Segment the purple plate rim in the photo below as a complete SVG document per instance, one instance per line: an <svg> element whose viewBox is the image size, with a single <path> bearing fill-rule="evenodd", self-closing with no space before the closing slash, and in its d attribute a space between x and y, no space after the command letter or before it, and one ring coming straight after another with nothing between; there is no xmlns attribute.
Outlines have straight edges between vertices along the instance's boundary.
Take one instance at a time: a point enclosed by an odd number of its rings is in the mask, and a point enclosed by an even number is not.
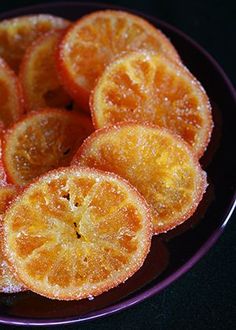
<svg viewBox="0 0 236 330"><path fill-rule="evenodd" d="M212 234L196 253L184 264L173 273L159 283L144 292L138 293L133 297L105 308L86 314L81 317L47 319L7 317L0 316L0 324L32 326L48 326L70 324L92 320L110 315L126 309L146 299L151 297L164 289L183 275L195 265L209 250L216 242L222 234L236 207L236 192L234 192L232 199L222 220L221 224ZM202 53L220 75L236 104L236 92L230 80L224 71L212 55L190 37L180 30L172 25L154 17L129 8L109 4L88 2L90 3L73 2L69 2L43 3L35 5L22 7L9 11L0 14L0 19L1 19L7 16L12 16L17 11L22 13L26 10L31 10L48 6L52 7L65 6L82 6L91 7L95 6L102 9L117 9L129 11L156 22L170 30L184 39L194 47L198 52Z"/></svg>

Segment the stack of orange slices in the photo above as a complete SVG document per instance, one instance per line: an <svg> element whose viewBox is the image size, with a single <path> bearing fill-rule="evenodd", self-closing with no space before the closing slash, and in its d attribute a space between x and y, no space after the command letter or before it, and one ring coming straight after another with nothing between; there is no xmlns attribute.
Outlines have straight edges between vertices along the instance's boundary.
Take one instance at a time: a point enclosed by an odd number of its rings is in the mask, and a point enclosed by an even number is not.
<svg viewBox="0 0 236 330"><path fill-rule="evenodd" d="M200 166L199 159L204 153L210 140L213 126L210 103L204 88L183 64L177 51L168 38L158 29L142 18L123 11L106 10L89 14L72 23L63 18L42 14L15 18L0 22L0 144L0 226L3 239L0 246L0 292L16 292L29 289L48 298L65 300L82 299L98 295L124 282L141 267L150 249L153 234L165 233L189 219L202 199L207 186L206 174Z"/></svg>

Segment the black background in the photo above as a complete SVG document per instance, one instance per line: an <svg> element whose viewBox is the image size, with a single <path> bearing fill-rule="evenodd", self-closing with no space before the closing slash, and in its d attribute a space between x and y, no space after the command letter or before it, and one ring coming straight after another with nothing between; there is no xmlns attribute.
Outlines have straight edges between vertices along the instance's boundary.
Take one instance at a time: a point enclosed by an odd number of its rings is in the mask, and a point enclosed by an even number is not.
<svg viewBox="0 0 236 330"><path fill-rule="evenodd" d="M164 330L181 329L188 330L199 329L203 330L208 329L236 329L236 214L234 214L220 239L207 255L185 275L162 292L155 296L127 310L111 316L82 324L67 326L58 326L57 329L81 329L85 330L94 329L155 329ZM157 17L179 28L200 43L220 64L235 86L236 80L236 1L223 0L142 0L138 1L132 0L115 0L111 1L107 0L103 2L129 7ZM0 13L15 8L39 3L43 1L13 1L0 0ZM235 157L235 141L232 141L232 157ZM1 329L12 328L4 325ZM55 1L44 1L45 2L57 2Z"/></svg>

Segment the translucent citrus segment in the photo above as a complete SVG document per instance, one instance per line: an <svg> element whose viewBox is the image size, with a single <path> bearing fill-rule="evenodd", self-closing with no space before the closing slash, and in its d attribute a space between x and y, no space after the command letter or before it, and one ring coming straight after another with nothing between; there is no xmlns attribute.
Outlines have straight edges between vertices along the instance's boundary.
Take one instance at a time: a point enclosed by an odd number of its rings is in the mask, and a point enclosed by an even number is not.
<svg viewBox="0 0 236 330"><path fill-rule="evenodd" d="M41 177L25 189L23 193L11 206L5 214L4 223L5 252L9 261L24 284L33 291L50 298L66 300L80 299L98 295L118 285L134 274L142 265L149 251L152 233L151 217L146 203L136 190L125 181L115 175L86 168L74 167L69 167L64 169L54 170Z"/></svg>
<svg viewBox="0 0 236 330"><path fill-rule="evenodd" d="M204 152L210 139L213 125L211 114L211 107L207 96L204 90L200 84L185 67L174 62L161 55L141 51L129 53L118 59L108 66L98 81L90 101L94 123L97 128L114 124L117 122L134 120L140 122L147 122L152 123L161 127L165 127L180 135L192 148L195 153L200 157Z"/></svg>
<svg viewBox="0 0 236 330"><path fill-rule="evenodd" d="M145 49L163 53L167 56L179 62L180 59L174 47L164 34L146 21L139 17L123 11L105 10L107 11L98 11L83 17L76 22L68 31L60 44L58 54L58 69L65 87L68 91L85 109L88 108L88 97L95 84L96 80L101 74L108 63L123 52L132 50Z"/></svg>
<svg viewBox="0 0 236 330"><path fill-rule="evenodd" d="M9 205L13 198L16 197L17 193L19 192L20 188L14 185L7 185L3 186L0 186L0 217L3 215L6 209Z"/></svg>
<svg viewBox="0 0 236 330"><path fill-rule="evenodd" d="M22 115L23 111L23 102L22 89L19 81L17 77L14 73L8 66L3 59L0 58L0 120L1 124L0 125L0 129L8 126L16 121Z"/></svg>
<svg viewBox="0 0 236 330"><path fill-rule="evenodd" d="M72 163L74 164L91 167L115 173L128 180L144 197L151 207L154 227L155 234L168 231L188 219L193 213L201 200L206 187L206 175L201 169L200 165L188 146L181 138L162 128L158 128L154 126L129 123L123 123L116 126L102 129L95 131L83 144L74 157Z"/></svg>
<svg viewBox="0 0 236 330"><path fill-rule="evenodd" d="M9 266L5 259L5 257L3 251L3 241L1 238L0 243L0 292L9 293L19 292L23 290L25 290L23 286L15 277L12 272L12 271ZM2 230L2 216L4 213L11 200L16 196L17 192L17 188L14 186L9 185L7 186L0 186L0 230Z"/></svg>
<svg viewBox="0 0 236 330"><path fill-rule="evenodd" d="M40 14L36 15L24 16L4 20L0 22L0 56L4 58L11 68L16 72L17 72L23 56L26 49L32 42L40 36L50 31L64 29L69 26L70 22L62 18L50 15L44 14Z"/></svg>
<svg viewBox="0 0 236 330"><path fill-rule="evenodd" d="M72 100L71 98L64 89L58 79L57 72L55 65L55 50L58 43L65 31L54 31L39 38L28 48L23 58L20 68L20 78L23 88L25 107L27 111L36 110L45 106L54 107L65 108L72 105Z"/></svg>
<svg viewBox="0 0 236 330"><path fill-rule="evenodd" d="M65 166L69 164L74 154L83 141L93 130L91 122L88 118L77 113L73 113L62 110L49 108L47 109L40 109L39 112L32 112L19 121L4 134L3 141L3 161L7 176L8 181L15 184L23 185L29 182L34 178L50 170L60 166Z"/></svg>

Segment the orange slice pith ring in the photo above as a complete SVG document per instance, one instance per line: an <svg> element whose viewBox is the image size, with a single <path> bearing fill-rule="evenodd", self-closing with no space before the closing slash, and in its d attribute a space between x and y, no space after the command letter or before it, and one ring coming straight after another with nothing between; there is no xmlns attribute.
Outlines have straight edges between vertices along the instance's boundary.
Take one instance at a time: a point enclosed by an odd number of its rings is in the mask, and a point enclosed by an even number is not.
<svg viewBox="0 0 236 330"><path fill-rule="evenodd" d="M13 18L4 20L0 22L0 42L1 46L0 50L0 54L14 71L18 72L18 68L26 48L37 38L41 35L53 30L63 29L69 26L70 22L62 18L50 15L44 14L37 15L32 15Z"/></svg>
<svg viewBox="0 0 236 330"><path fill-rule="evenodd" d="M3 126L7 126L19 119L23 112L23 104L22 91L21 86L17 77L14 73L8 66L3 59L0 58L0 120L3 124Z"/></svg>
<svg viewBox="0 0 236 330"><path fill-rule="evenodd" d="M76 98L86 110L88 107L88 100L89 94L94 86L96 80L109 62L122 52L130 50L145 49L161 52L180 63L179 55L169 40L160 31L143 19L127 12L110 10L100 11L84 16L80 19L68 30L59 47L58 56L58 69L65 87L75 100Z"/></svg>
<svg viewBox="0 0 236 330"><path fill-rule="evenodd" d="M3 137L3 162L6 172L8 181L16 184L23 185L29 182L35 177L40 175L56 167L68 165L73 155L82 142L93 130L90 120L86 117L81 115L63 110L49 108L39 109L39 112L33 112L24 117L12 127L7 130Z"/></svg>
<svg viewBox="0 0 236 330"><path fill-rule="evenodd" d="M154 126L131 123L121 123L116 126L104 128L94 132L83 144L73 158L72 164L87 166L115 173L128 180L144 197L151 207L154 227L154 232L159 233L168 231L186 220L192 215L203 196L206 186L206 177L197 160L185 142L180 138L165 129L161 129Z"/></svg>
<svg viewBox="0 0 236 330"><path fill-rule="evenodd" d="M20 68L19 74L23 89L25 105L27 111L35 110L46 106L64 108L71 103L71 98L65 91L58 79L55 64L54 54L57 44L64 33L64 31L55 31L42 36L33 43L27 50L23 58Z"/></svg>
<svg viewBox="0 0 236 330"><path fill-rule="evenodd" d="M9 293L19 292L25 290L25 289L21 283L14 277L8 264L5 260L5 258L3 252L3 241L1 236L0 245L0 292ZM2 226L2 216L10 202L15 196L17 192L17 188L14 186L9 185L7 186L1 186L0 189L0 230Z"/></svg>
<svg viewBox="0 0 236 330"><path fill-rule="evenodd" d="M142 51L129 53L118 59L108 66L98 81L90 100L90 103L95 127L100 128L114 124L117 122L134 120L141 122L149 122L159 126L168 128L182 137L193 149L196 154L200 157L204 152L209 142L213 125L211 114L211 107L207 96L204 90L200 84L183 65L180 65L160 55Z"/></svg>
<svg viewBox="0 0 236 330"><path fill-rule="evenodd" d="M141 267L150 247L152 230L150 214L145 202L135 189L122 179L112 174L84 168L74 167L51 171L27 187L22 194L11 206L5 214L4 219L4 229L5 253L15 272L24 284L33 291L50 298L68 300L85 298L98 295L123 282Z"/></svg>

